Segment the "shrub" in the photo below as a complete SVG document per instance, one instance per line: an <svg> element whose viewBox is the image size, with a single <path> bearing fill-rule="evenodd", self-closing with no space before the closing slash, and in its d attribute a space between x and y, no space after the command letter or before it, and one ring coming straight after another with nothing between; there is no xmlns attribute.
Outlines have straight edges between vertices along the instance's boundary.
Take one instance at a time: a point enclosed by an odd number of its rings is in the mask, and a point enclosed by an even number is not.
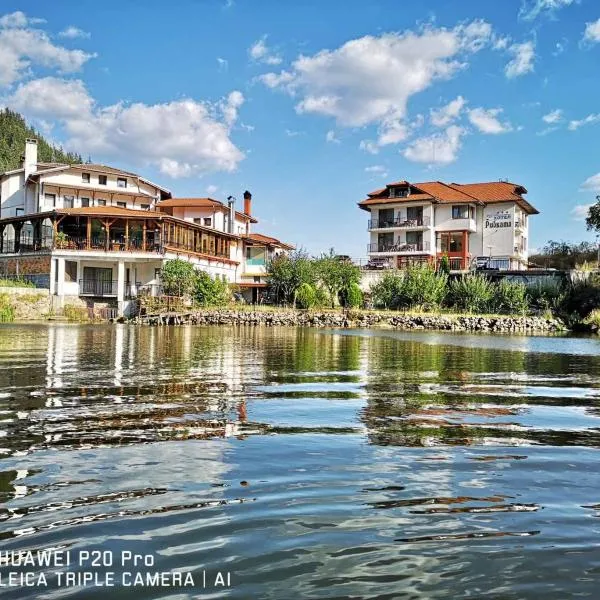
<svg viewBox="0 0 600 600"><path fill-rule="evenodd" d="M231 290L228 283L219 279L212 279L208 273L200 271L195 273L194 290L193 290L195 301L202 306L225 306L231 301Z"/></svg>
<svg viewBox="0 0 600 600"><path fill-rule="evenodd" d="M523 283L510 281L506 279L502 279L495 287L494 291L493 302L494 310L499 313L512 314L521 314L526 312L528 308L527 293L527 288Z"/></svg>
<svg viewBox="0 0 600 600"><path fill-rule="evenodd" d="M561 282L557 279L547 279L533 283L526 286L526 296L530 308L542 312L553 310L555 311L559 310L565 299L566 295Z"/></svg>
<svg viewBox="0 0 600 600"><path fill-rule="evenodd" d="M331 304L331 300L328 292L325 288L321 286L317 286L315 289L315 306L320 308L325 307L329 307Z"/></svg>
<svg viewBox="0 0 600 600"><path fill-rule="evenodd" d="M438 271L439 273L443 273L447 275L449 275L451 270L450 263L448 255L444 253L441 260L440 261L438 267Z"/></svg>
<svg viewBox="0 0 600 600"><path fill-rule="evenodd" d="M34 283L28 280L23 279L19 278L13 279L4 279L0 278L0 287L15 287L32 288L36 287Z"/></svg>
<svg viewBox="0 0 600 600"><path fill-rule="evenodd" d="M494 293L494 288L488 279L480 275L473 275L469 274L455 279L450 282L449 289L449 300L451 305L457 308L465 310L469 312L489 312L491 303Z"/></svg>
<svg viewBox="0 0 600 600"><path fill-rule="evenodd" d="M89 317L88 310L84 307L79 307L71 305L65 305L63 309L63 316L69 321L73 321L77 322L88 321Z"/></svg>
<svg viewBox="0 0 600 600"><path fill-rule="evenodd" d="M377 308L393 309L398 307L397 303L400 295L403 284L403 276L396 272L386 272L378 282L371 286L371 293L373 305Z"/></svg>
<svg viewBox="0 0 600 600"><path fill-rule="evenodd" d="M427 310L438 307L443 301L447 293L447 286L448 278L445 273L437 273L433 268L428 265L415 265L409 267L404 275L399 306L409 308L421 308Z"/></svg>
<svg viewBox="0 0 600 600"><path fill-rule="evenodd" d="M10 297L6 294L0 294L0 322L10 322L14 321L15 315L15 308L12 302Z"/></svg>
<svg viewBox="0 0 600 600"><path fill-rule="evenodd" d="M567 286L561 298L559 310L568 315L575 315L581 318L588 316L595 309L600 308L600 282L591 277L584 281L574 283Z"/></svg>
<svg viewBox="0 0 600 600"><path fill-rule="evenodd" d="M595 308L597 309L593 309L583 321L583 323L590 326L597 331L600 330L600 308Z"/></svg>
<svg viewBox="0 0 600 600"><path fill-rule="evenodd" d="M302 283L299 287L296 293L296 307L303 309L309 309L315 306L317 299L317 294L315 288L311 285L307 283Z"/></svg>
<svg viewBox="0 0 600 600"><path fill-rule="evenodd" d="M363 303L363 295L361 289L357 283L352 283L346 293L345 302L345 306L351 308L357 308L362 307Z"/></svg>

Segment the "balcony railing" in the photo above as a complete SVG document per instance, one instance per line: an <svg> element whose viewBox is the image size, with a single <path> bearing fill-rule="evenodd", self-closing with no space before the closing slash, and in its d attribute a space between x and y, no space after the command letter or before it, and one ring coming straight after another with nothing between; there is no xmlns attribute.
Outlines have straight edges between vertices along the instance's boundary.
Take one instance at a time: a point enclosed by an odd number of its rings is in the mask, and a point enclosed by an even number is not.
<svg viewBox="0 0 600 600"><path fill-rule="evenodd" d="M130 238L127 244L122 238L108 240L103 236L92 236L89 241L89 245L86 237L73 237L69 236L68 238L56 241L55 248L60 249L83 250L120 251L161 252L161 246L152 242L147 240L145 245L141 239L134 238Z"/></svg>
<svg viewBox="0 0 600 600"><path fill-rule="evenodd" d="M422 241L415 243L402 243L398 242L394 243L384 243L368 244L367 249L367 253L375 253L379 252L384 253L409 253L428 252L430 248L430 242Z"/></svg>
<svg viewBox="0 0 600 600"><path fill-rule="evenodd" d="M93 296L98 297L113 296L117 296L118 282L109 280L85 279L79 279L79 296Z"/></svg>
<svg viewBox="0 0 600 600"><path fill-rule="evenodd" d="M408 219L404 218L386 219L377 219L369 220L368 225L368 229L377 229L392 228L407 229L425 227L430 227L430 216L423 216L416 218Z"/></svg>

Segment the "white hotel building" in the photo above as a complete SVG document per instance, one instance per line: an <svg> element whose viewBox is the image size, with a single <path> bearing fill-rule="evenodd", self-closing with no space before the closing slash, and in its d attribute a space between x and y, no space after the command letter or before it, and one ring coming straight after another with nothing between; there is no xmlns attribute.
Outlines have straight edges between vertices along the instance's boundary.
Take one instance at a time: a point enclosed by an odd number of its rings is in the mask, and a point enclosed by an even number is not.
<svg viewBox="0 0 600 600"><path fill-rule="evenodd" d="M360 208L370 213L368 227L370 239L367 249L370 265L402 268L414 262L438 263L445 254L449 257L451 271L466 271L475 266L506 270L525 270L528 265L529 217L539 212L522 196L528 192L522 185L502 181L483 183L463 184L435 182L415 183L399 181L372 192L358 204Z"/></svg>
<svg viewBox="0 0 600 600"><path fill-rule="evenodd" d="M252 232L251 227L258 222L252 215L252 195L244 192L243 212L235 209L235 198L230 197L228 204L209 198L173 198L169 190L136 174L103 165L37 163L37 140L27 140L22 167L0 174L0 275L20 275L47 282L55 306L59 307L71 299L83 299L89 307L98 302L114 304L120 314L128 314L138 293L154 293L160 284L160 272L165 260L177 258L189 261L197 268L240 287L249 301L256 301L261 289L266 287L266 263L277 253L288 251L293 247L274 238Z"/></svg>

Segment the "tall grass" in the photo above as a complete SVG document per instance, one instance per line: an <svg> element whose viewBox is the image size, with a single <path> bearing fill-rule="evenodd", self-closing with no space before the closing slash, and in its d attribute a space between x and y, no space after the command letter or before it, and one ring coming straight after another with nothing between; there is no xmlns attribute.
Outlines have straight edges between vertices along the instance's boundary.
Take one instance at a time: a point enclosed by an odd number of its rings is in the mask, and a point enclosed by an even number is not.
<svg viewBox="0 0 600 600"><path fill-rule="evenodd" d="M12 302L10 297L6 294L0 294L0 322L10 322L14 321L15 315L15 308Z"/></svg>
<svg viewBox="0 0 600 600"><path fill-rule="evenodd" d="M36 287L34 283L28 280L18 278L16 279L12 279L0 278L0 287L21 288L34 288Z"/></svg>
<svg viewBox="0 0 600 600"><path fill-rule="evenodd" d="M461 277L453 280L449 284L448 298L451 305L469 312L490 312L494 295L494 286L488 279L480 275L465 275Z"/></svg>

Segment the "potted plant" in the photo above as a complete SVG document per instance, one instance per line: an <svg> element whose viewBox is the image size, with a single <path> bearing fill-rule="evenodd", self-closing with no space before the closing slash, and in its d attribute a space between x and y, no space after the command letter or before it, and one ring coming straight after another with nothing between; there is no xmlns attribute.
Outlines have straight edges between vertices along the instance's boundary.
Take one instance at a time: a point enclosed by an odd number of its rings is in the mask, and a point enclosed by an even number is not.
<svg viewBox="0 0 600 600"><path fill-rule="evenodd" d="M59 248L67 248L68 246L68 238L67 234L59 230L56 234L55 239L56 247Z"/></svg>

